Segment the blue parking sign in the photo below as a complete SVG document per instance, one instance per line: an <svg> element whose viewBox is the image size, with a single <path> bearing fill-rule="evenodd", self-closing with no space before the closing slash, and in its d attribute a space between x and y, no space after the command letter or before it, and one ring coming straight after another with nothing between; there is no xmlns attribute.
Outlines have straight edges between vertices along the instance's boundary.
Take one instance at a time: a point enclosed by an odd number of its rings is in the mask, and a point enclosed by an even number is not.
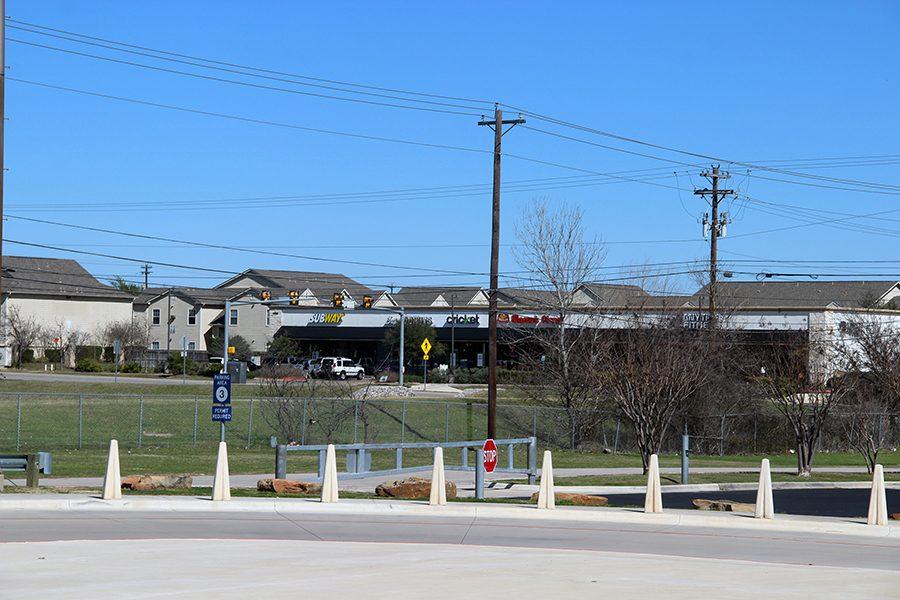
<svg viewBox="0 0 900 600"><path fill-rule="evenodd" d="M212 421L217 422L230 422L232 419L232 407L230 404L226 405L217 404L212 406Z"/></svg>
<svg viewBox="0 0 900 600"><path fill-rule="evenodd" d="M219 373L214 375L213 384L213 402L217 404L230 404L231 398L231 375L228 373Z"/></svg>

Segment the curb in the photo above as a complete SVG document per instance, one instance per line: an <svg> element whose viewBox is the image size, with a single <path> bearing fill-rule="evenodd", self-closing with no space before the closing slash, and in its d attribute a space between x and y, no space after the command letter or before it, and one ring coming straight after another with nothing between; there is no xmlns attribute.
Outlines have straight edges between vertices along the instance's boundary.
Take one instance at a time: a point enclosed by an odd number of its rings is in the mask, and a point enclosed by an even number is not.
<svg viewBox="0 0 900 600"><path fill-rule="evenodd" d="M128 497L121 500L106 501L92 496L76 495L36 495L22 498L0 498L0 520L19 511L114 511L252 513L353 515L410 516L435 518L502 519L555 522L607 523L747 530L759 533L782 532L859 536L900 539L900 523L883 526L867 526L861 520L843 519L811 519L781 514L772 521L757 519L741 513L699 514L694 511L669 509L662 513L646 514L637 509L580 507L558 507L553 510L541 510L529 505L495 505L475 503L452 503L442 506L429 506L425 501L345 500L331 504L323 504L313 499L285 498L237 498L223 502L214 502L205 497Z"/></svg>

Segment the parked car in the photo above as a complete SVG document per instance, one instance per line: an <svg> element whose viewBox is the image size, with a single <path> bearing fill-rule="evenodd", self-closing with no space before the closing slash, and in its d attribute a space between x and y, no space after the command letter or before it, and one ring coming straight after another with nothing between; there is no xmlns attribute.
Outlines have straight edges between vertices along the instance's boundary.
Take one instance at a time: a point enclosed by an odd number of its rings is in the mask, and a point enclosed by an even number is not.
<svg viewBox="0 0 900 600"><path fill-rule="evenodd" d="M326 357L321 360L321 365L318 371L321 377L328 378L336 378L341 380L345 380L349 377L354 377L361 380L365 375L365 369L351 359L342 357Z"/></svg>

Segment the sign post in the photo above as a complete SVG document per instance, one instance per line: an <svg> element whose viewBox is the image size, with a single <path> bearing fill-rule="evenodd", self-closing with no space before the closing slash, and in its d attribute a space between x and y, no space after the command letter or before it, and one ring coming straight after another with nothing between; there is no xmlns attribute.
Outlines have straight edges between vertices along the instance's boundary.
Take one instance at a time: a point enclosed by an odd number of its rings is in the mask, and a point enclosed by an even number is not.
<svg viewBox="0 0 900 600"><path fill-rule="evenodd" d="M429 359L429 352L432 346L428 338L425 338L420 346L422 350L423 354L423 391L427 389L427 363Z"/></svg>
<svg viewBox="0 0 900 600"><path fill-rule="evenodd" d="M220 441L225 441L225 422L232 421L231 390L231 375L228 373L216 373L213 379L213 393L212 420L215 422L220 422Z"/></svg>
<svg viewBox="0 0 900 600"><path fill-rule="evenodd" d="M183 384L187 383L186 382L186 368L187 346L187 337L183 336L181 341L182 345L181 355L183 362Z"/></svg>
<svg viewBox="0 0 900 600"><path fill-rule="evenodd" d="M117 339L113 341L113 349L115 368L114 383L117 383L119 364L119 356L121 352L121 341Z"/></svg>

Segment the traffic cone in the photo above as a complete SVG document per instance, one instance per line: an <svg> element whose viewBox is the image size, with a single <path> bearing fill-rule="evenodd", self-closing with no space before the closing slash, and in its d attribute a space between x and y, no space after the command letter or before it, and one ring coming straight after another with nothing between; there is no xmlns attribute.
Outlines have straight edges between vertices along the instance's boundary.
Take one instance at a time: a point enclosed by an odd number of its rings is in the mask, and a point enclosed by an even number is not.
<svg viewBox="0 0 900 600"><path fill-rule="evenodd" d="M212 496L212 501L221 501L230 500L230 480L226 441L219 442L215 476L214 477Z"/></svg>
<svg viewBox="0 0 900 600"><path fill-rule="evenodd" d="M443 456L443 450L440 446L434 449L434 463L431 484L429 505L444 505L447 503L446 494L446 486L444 465Z"/></svg>
<svg viewBox="0 0 900 600"><path fill-rule="evenodd" d="M873 478L867 522L868 525L887 525L888 523L886 494L882 464L876 464L874 469Z"/></svg>
<svg viewBox="0 0 900 600"><path fill-rule="evenodd" d="M104 479L104 484L102 498L105 500L122 499L120 466L119 457L118 444L116 439L111 439L110 441L106 473Z"/></svg>
<svg viewBox="0 0 900 600"><path fill-rule="evenodd" d="M551 452L547 450L543 454L543 459L540 483L538 495L537 508L542 509L555 509L555 493Z"/></svg>
<svg viewBox="0 0 900 600"><path fill-rule="evenodd" d="M321 498L321 502L326 503L334 503L338 501L338 485L335 448L333 444L328 444L326 452L325 471L322 485Z"/></svg>
<svg viewBox="0 0 900 600"><path fill-rule="evenodd" d="M660 513L663 511L661 490L660 475L657 455L653 453L650 457L645 503L645 513Z"/></svg>
<svg viewBox="0 0 900 600"><path fill-rule="evenodd" d="M759 482L755 507L755 518L770 519L774 519L774 507L770 463L768 459L762 459Z"/></svg>

